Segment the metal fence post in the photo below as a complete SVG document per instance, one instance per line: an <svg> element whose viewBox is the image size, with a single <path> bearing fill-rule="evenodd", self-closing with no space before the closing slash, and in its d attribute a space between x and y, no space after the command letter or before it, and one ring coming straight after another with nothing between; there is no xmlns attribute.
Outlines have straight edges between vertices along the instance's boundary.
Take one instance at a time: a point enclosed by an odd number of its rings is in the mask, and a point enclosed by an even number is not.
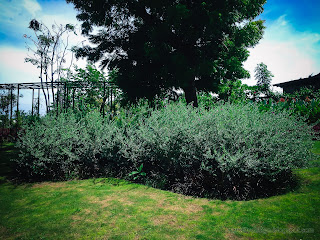
<svg viewBox="0 0 320 240"><path fill-rule="evenodd" d="M72 97L72 109L74 110L75 96L75 89L73 86L72 90L73 88Z"/></svg>
<svg viewBox="0 0 320 240"><path fill-rule="evenodd" d="M10 93L10 128L12 124L12 118L13 104L13 88L11 88Z"/></svg>
<svg viewBox="0 0 320 240"><path fill-rule="evenodd" d="M34 89L32 89L32 117L34 113Z"/></svg>
<svg viewBox="0 0 320 240"><path fill-rule="evenodd" d="M38 117L40 113L40 89L38 89Z"/></svg>
<svg viewBox="0 0 320 240"><path fill-rule="evenodd" d="M105 116L105 104L106 100L105 95L106 95L105 90L106 84L104 80L103 87L104 87L103 90L103 101L105 101L101 104L103 104L103 110L102 108L103 114L103 119Z"/></svg>
<svg viewBox="0 0 320 240"><path fill-rule="evenodd" d="M63 103L64 107L62 108L66 109L66 93L67 95L66 88L67 90L66 86L66 83L64 83L64 105Z"/></svg>
<svg viewBox="0 0 320 240"><path fill-rule="evenodd" d="M19 94L20 86L18 83L17 92L17 111L16 116L18 121L18 115L20 115L19 112Z"/></svg>

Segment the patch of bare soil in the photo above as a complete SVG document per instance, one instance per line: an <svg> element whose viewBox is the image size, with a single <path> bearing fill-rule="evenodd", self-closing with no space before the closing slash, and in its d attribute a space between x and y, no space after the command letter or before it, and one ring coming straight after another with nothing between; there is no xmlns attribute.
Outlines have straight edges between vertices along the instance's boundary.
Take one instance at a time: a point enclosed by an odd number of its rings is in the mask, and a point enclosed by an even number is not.
<svg viewBox="0 0 320 240"><path fill-rule="evenodd" d="M41 188L45 187L56 188L61 188L66 187L66 184L63 182L42 182L44 183L39 183L33 184L32 188Z"/></svg>
<svg viewBox="0 0 320 240"><path fill-rule="evenodd" d="M175 216L171 214L166 214L168 215L162 215L154 217L152 220L155 226L156 225L165 225L176 226L178 221L176 216Z"/></svg>

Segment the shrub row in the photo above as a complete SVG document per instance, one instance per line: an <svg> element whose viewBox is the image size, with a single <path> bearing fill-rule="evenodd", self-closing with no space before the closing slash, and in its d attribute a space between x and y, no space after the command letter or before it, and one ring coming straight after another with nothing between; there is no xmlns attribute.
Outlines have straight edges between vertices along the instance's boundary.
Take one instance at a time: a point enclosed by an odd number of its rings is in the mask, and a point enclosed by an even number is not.
<svg viewBox="0 0 320 240"><path fill-rule="evenodd" d="M49 179L54 180L100 176L110 176L133 179L151 186L191 195L211 197L246 199L269 195L285 187L292 177L291 169L305 167L311 159L312 138L309 128L305 122L295 119L286 111L275 113L269 111L261 112L255 104L237 104L221 103L210 109L200 108L195 109L180 102L168 104L162 108L153 110L145 105L141 105L133 110L121 111L114 119L102 118L97 112L92 112L82 118L71 112L59 115L58 117L49 115L32 125L26 126L17 145L21 150L20 157L17 161L17 169L21 177L37 180Z"/></svg>

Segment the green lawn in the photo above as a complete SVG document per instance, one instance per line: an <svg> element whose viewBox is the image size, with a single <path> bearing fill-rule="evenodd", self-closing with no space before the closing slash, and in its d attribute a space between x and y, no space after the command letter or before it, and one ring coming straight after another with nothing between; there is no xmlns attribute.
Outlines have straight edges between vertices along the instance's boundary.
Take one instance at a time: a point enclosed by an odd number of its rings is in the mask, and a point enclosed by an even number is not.
<svg viewBox="0 0 320 240"><path fill-rule="evenodd" d="M284 195L249 201L227 201L193 198L116 179L99 179L79 180L63 182L48 182L16 185L7 180L10 176L10 160L16 156L13 145L5 145L0 151L0 239L320 239L320 167L295 171L301 178L301 186L295 192L291 192ZM320 142L316 142L313 152L320 154Z"/></svg>
<svg viewBox="0 0 320 240"><path fill-rule="evenodd" d="M313 153L320 155L320 141L316 141L312 150Z"/></svg>

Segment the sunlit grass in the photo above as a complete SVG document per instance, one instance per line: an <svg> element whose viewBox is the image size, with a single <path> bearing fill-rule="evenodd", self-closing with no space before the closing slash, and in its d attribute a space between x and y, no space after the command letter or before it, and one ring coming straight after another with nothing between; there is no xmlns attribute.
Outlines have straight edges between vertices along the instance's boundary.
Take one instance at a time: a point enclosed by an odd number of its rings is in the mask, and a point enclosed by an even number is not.
<svg viewBox="0 0 320 240"><path fill-rule="evenodd" d="M15 185L5 178L10 175L9 160L15 156L16 152L12 150L12 146L7 146L1 150L1 166L7 166L5 170L1 169L2 179L0 186L0 239L320 239L320 171L317 167L309 169L295 170L302 182L298 190L283 195L249 201L227 201L193 198L116 179L100 179L78 180L63 182L49 182ZM319 151L319 141L313 151Z"/></svg>
<svg viewBox="0 0 320 240"><path fill-rule="evenodd" d="M313 153L318 154L320 155L320 141L316 141L312 150Z"/></svg>

